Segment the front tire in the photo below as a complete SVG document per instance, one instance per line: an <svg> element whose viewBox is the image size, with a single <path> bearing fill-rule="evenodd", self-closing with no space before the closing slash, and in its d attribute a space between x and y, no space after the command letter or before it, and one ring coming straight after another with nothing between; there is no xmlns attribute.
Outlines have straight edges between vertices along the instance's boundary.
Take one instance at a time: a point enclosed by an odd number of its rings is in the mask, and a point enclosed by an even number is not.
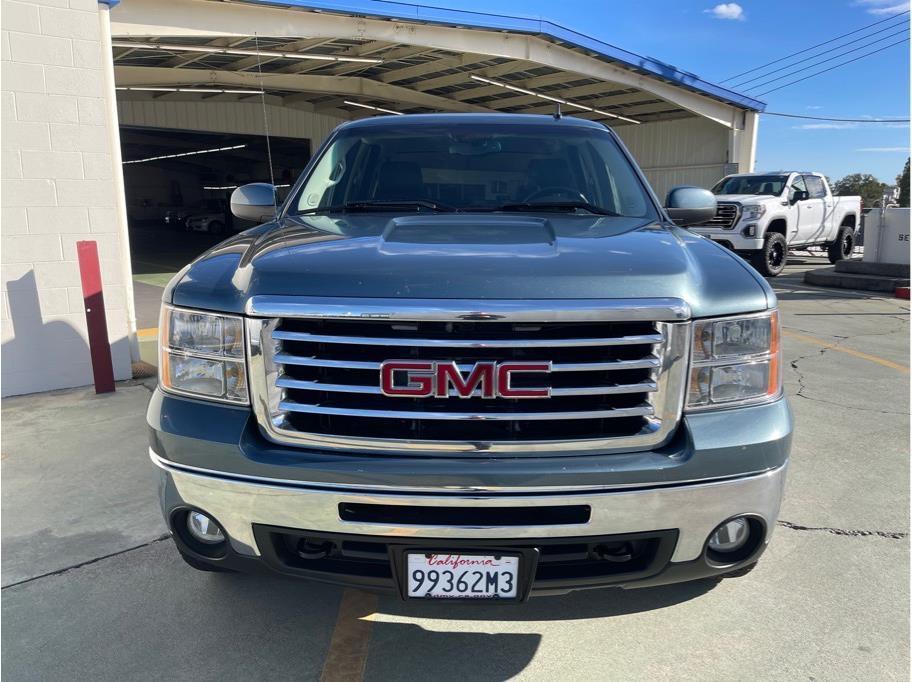
<svg viewBox="0 0 912 682"><path fill-rule="evenodd" d="M854 250L855 240L854 230L849 226L842 226L839 230L836 240L827 246L828 258L830 263L834 264L838 262L849 258Z"/></svg>
<svg viewBox="0 0 912 682"><path fill-rule="evenodd" d="M763 248L752 256L752 263L756 270L766 277L776 277L784 270L788 255L788 245L784 235L777 233L769 233L765 236Z"/></svg>

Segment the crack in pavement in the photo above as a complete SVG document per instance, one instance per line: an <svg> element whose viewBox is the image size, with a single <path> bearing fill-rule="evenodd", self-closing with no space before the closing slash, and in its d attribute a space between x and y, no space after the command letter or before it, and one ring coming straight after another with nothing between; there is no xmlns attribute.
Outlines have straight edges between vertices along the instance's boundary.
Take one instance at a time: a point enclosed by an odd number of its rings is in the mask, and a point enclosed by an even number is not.
<svg viewBox="0 0 912 682"><path fill-rule="evenodd" d="M96 563L106 559L118 556L140 549L144 548L171 538L171 534L167 533L153 539L147 542L115 552L46 573L2 586L0 590L4 590L45 578L64 574L72 570Z"/></svg>
<svg viewBox="0 0 912 682"><path fill-rule="evenodd" d="M852 405L807 395L804 391L809 389L804 374L798 366L801 361L815 357L821 357L829 351L837 349L846 342L860 337L875 336L886 336L905 331L904 327L908 324L908 319L903 319L901 324L895 328L882 332L857 334L846 336L833 335L835 340L832 344L820 347L814 352L800 356L789 362L790 368L795 372L799 386L795 396L800 398L853 410L873 413L904 416L908 412L874 409ZM784 326L783 329L800 332L806 334L814 333L797 327L788 327Z"/></svg>
<svg viewBox="0 0 912 682"><path fill-rule="evenodd" d="M889 539L904 539L908 537L910 533L897 531L861 530L846 529L827 527L814 527L806 526L782 520L778 520L777 525L793 530L804 531L818 531L840 536L859 537L877 537Z"/></svg>

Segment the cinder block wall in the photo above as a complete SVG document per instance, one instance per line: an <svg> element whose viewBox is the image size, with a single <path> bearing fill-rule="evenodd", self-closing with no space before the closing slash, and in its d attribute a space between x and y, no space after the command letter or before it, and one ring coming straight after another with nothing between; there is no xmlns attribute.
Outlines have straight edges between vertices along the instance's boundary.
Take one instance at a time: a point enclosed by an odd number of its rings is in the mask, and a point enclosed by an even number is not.
<svg viewBox="0 0 912 682"><path fill-rule="evenodd" d="M101 22L106 20L95 0L2 0L2 83L2 211L0 263L2 274L2 395L13 395L89 384L93 382L75 243L80 240L96 240L101 262L108 328L116 379L130 378L127 296L132 295L121 240L123 222L113 179L116 159L112 157L112 130L116 132L117 122L109 117L103 60L110 60L110 47L104 44Z"/></svg>

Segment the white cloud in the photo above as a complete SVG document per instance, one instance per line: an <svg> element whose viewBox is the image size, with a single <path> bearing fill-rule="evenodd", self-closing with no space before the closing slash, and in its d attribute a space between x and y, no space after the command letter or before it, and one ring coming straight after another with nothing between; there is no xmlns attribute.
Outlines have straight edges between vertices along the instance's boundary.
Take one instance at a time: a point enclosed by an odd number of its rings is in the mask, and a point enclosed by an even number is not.
<svg viewBox="0 0 912 682"><path fill-rule="evenodd" d="M855 5L866 7L866 11L870 14L875 15L895 15L910 9L910 2L907 0L903 2L897 2L897 0L856 0Z"/></svg>
<svg viewBox="0 0 912 682"><path fill-rule="evenodd" d="M742 7L738 3L731 2L729 3L722 3L718 4L712 8L704 10L704 13L711 14L714 18L726 20L736 20L743 21L745 18Z"/></svg>
<svg viewBox="0 0 912 682"><path fill-rule="evenodd" d="M818 110L823 108L822 106L818 105L808 105L807 104L806 109L811 110Z"/></svg>
<svg viewBox="0 0 912 682"><path fill-rule="evenodd" d="M854 150L857 152L889 153L894 153L898 152L905 153L909 153L909 147L872 147L870 148L862 148Z"/></svg>

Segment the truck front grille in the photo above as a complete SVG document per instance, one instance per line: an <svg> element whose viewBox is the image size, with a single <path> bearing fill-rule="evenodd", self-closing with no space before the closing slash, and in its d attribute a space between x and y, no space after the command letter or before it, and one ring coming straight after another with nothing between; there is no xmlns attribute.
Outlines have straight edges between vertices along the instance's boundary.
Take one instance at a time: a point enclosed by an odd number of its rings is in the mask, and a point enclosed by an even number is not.
<svg viewBox="0 0 912 682"><path fill-rule="evenodd" d="M717 227L725 229L732 229L739 219L740 209L737 204L723 203L717 204L716 215L712 219L700 225L706 227Z"/></svg>
<svg viewBox="0 0 912 682"><path fill-rule="evenodd" d="M267 436L277 441L315 447L414 454L453 451L486 454L494 452L531 453L653 446L670 433L680 413L687 324L645 319L511 320L474 312L477 319L379 319L326 316L292 316L250 321L252 379L258 416ZM550 388L550 398L485 398L478 387L470 397L459 397L451 387L448 397L406 397L385 395L381 388L381 363L391 360L455 363L464 378L478 362L551 362L550 374L514 374L512 388Z"/></svg>

